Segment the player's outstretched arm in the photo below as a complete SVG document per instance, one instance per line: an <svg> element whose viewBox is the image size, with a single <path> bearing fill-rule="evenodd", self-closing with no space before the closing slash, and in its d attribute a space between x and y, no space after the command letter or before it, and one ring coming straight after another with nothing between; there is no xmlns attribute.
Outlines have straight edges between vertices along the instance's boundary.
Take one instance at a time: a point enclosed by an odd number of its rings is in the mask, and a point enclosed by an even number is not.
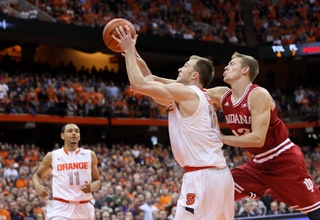
<svg viewBox="0 0 320 220"><path fill-rule="evenodd" d="M33 176L32 179L33 184L36 191L39 197L44 198L48 196L49 195L48 190L45 186L41 185L41 179L49 172L52 167L52 152L50 152L46 154L46 155L43 159L40 165Z"/></svg>
<svg viewBox="0 0 320 220"><path fill-rule="evenodd" d="M211 99L213 103L218 104L220 105L221 97L230 89L227 87L218 86L213 88L207 89L207 92Z"/></svg>
<svg viewBox="0 0 320 220"><path fill-rule="evenodd" d="M231 146L247 148L248 147L263 147L268 129L271 115L270 116L270 111L273 107L274 104L269 93L264 89L257 89L251 93L250 97L251 117L251 132L244 130L232 131L236 136L230 135L222 135L222 139L223 143Z"/></svg>

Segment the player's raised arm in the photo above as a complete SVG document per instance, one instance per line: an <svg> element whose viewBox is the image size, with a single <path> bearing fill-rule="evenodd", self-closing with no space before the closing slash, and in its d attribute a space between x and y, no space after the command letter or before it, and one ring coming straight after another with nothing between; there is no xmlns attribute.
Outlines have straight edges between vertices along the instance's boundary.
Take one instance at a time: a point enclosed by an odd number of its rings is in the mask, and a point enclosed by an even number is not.
<svg viewBox="0 0 320 220"><path fill-rule="evenodd" d="M133 90L140 93L151 97L157 99L172 101L178 101L191 98L189 92L193 94L195 93L184 86L182 87L182 83L177 83L166 85L162 83L153 81L147 81L144 77L142 73L137 64L136 55L135 42L136 44L137 35L132 39L131 35L126 35L121 26L117 31L120 38L112 37L119 42L120 46L125 53L126 67L130 83ZM127 32L131 30L126 26ZM179 91L180 87L184 91Z"/></svg>
<svg viewBox="0 0 320 220"><path fill-rule="evenodd" d="M46 187L41 184L41 179L49 172L52 167L51 165L52 163L52 152L50 152L46 154L46 155L43 159L40 165L33 176L32 179L33 184L36 191L39 197L44 198L48 196L49 195L48 190Z"/></svg>

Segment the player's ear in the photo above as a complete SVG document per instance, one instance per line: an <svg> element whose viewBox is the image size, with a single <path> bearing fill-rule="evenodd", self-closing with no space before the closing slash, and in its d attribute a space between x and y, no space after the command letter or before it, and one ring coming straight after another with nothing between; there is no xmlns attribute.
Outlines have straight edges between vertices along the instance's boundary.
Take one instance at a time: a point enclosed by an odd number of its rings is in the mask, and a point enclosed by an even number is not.
<svg viewBox="0 0 320 220"><path fill-rule="evenodd" d="M248 74L250 69L249 66L247 66L243 68L242 71L244 73L248 72Z"/></svg>
<svg viewBox="0 0 320 220"><path fill-rule="evenodd" d="M192 78L196 79L200 77L200 76L199 72L193 72L192 77Z"/></svg>
<svg viewBox="0 0 320 220"><path fill-rule="evenodd" d="M64 133L61 133L61 139L64 140Z"/></svg>

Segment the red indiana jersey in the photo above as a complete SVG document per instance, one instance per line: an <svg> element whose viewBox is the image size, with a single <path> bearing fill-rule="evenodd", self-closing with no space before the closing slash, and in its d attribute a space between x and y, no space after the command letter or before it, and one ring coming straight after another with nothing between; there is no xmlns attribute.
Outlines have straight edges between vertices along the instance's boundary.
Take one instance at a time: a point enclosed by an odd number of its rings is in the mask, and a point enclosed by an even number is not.
<svg viewBox="0 0 320 220"><path fill-rule="evenodd" d="M250 102L249 98L252 91L259 88L265 89L255 84L250 84L241 98L236 104L231 89L230 89L222 96L221 100L221 106L226 119L226 121L233 133L237 136L243 135L251 132L251 115ZM276 107L275 104L270 113L271 115L269 126L264 145L262 148L245 148L254 155L260 154L265 152L280 145L288 139L288 134L287 129L285 125L278 117L276 111Z"/></svg>

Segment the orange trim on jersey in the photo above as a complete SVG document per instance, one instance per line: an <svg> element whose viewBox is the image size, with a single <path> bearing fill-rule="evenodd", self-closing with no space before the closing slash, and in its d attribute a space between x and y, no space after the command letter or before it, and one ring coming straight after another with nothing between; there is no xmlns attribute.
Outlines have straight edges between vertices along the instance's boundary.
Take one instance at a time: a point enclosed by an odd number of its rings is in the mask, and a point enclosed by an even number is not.
<svg viewBox="0 0 320 220"><path fill-rule="evenodd" d="M207 92L207 90L200 87L198 87L201 91L206 92Z"/></svg>
<svg viewBox="0 0 320 220"><path fill-rule="evenodd" d="M54 198L54 200L55 200L67 203L74 204L82 204L90 202L90 200L76 201L70 201L59 198Z"/></svg>
<svg viewBox="0 0 320 220"><path fill-rule="evenodd" d="M75 154L75 155L79 153L81 149L79 147L78 149ZM68 152L68 150L67 152L63 146L64 153L65 152L68 156L69 155Z"/></svg>
<svg viewBox="0 0 320 220"><path fill-rule="evenodd" d="M185 173L196 171L204 169L217 168L215 166L211 166L199 167L194 167L184 166Z"/></svg>

